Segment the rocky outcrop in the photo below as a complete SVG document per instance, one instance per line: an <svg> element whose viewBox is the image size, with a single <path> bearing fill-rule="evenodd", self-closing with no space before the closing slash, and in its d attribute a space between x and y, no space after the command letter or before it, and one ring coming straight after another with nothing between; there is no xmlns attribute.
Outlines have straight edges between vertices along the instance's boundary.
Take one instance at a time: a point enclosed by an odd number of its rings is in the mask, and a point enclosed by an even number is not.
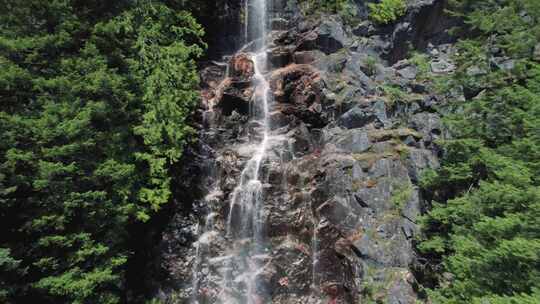
<svg viewBox="0 0 540 304"><path fill-rule="evenodd" d="M344 26L339 17L333 16L320 21L299 19L296 23L273 19L274 30L268 37L268 70L263 72L270 85L271 105L268 116L271 128L267 150L261 166L263 204L261 212L265 248L251 262L262 265L254 277L253 303L354 303L372 301L379 303L416 303L415 278L410 268L416 262L412 240L418 232L417 220L422 206L422 198L417 186L423 169L437 167L439 149L435 142L444 132L437 108L446 99L430 93L426 81L430 76L419 73L443 74L452 72L451 45L430 45L426 59L431 71L423 71L407 60L393 62L404 56L381 51L382 41L386 51L391 50L396 35L381 36L374 25L364 24L365 28ZM243 168L256 151L261 138L261 123L250 118L257 109L257 86L248 45L235 55L207 65L201 72L202 92L200 143L207 152L203 163L207 194L194 202L195 212L190 218L178 217L164 239L164 247L179 248L176 253L168 251L163 267L169 271L173 288L165 298L171 303L181 303L191 297L202 303L218 303L224 288L222 281L224 276L237 277L239 270L227 265L232 239L225 231L232 221L241 221L230 202ZM175 244L177 228L188 234L187 240L200 239L190 247ZM237 295L240 300L248 287L234 280L225 293ZM433 12L426 8L438 1L418 1L424 3L413 13L420 17ZM411 15L402 20L416 27L419 35L425 25ZM191 224L194 218L198 219L198 230ZM198 280L192 282L192 271Z"/></svg>

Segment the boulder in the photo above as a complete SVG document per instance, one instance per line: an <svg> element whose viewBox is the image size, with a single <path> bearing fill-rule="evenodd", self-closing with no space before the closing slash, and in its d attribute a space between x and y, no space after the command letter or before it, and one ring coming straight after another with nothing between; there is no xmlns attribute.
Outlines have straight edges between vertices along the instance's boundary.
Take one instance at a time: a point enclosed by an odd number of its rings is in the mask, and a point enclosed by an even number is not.
<svg viewBox="0 0 540 304"><path fill-rule="evenodd" d="M432 72L438 74L444 74L453 72L455 69L455 65L452 63L443 59L439 59L439 60L432 61L430 65L431 67Z"/></svg>
<svg viewBox="0 0 540 304"><path fill-rule="evenodd" d="M270 64L273 68L279 68L283 67L287 65L291 62L292 58L291 53L289 49L285 47L277 47L272 49L267 52L267 57Z"/></svg>
<svg viewBox="0 0 540 304"><path fill-rule="evenodd" d="M364 36L368 36L369 34L374 32L374 28L373 24L369 21L363 21L355 27L352 31L354 35L364 37Z"/></svg>
<svg viewBox="0 0 540 304"><path fill-rule="evenodd" d="M306 65L301 65L293 64L273 72L270 79L270 84L275 100L279 103L278 108L284 113L288 115L294 115L302 121L314 127L324 126L327 113L323 113L321 104L322 98L322 85L320 75L313 67Z"/></svg>
<svg viewBox="0 0 540 304"><path fill-rule="evenodd" d="M235 111L241 115L245 115L249 114L249 101L239 92L235 88L231 88L224 92L221 100L218 105L222 109L222 113L227 116L231 115Z"/></svg>
<svg viewBox="0 0 540 304"><path fill-rule="evenodd" d="M348 39L344 31L343 26L340 22L332 19L325 19L319 27L318 45L321 50L322 51L328 54L333 53L341 49L348 43Z"/></svg>
<svg viewBox="0 0 540 304"><path fill-rule="evenodd" d="M298 41L296 50L301 51L318 49L327 54L331 54L336 52L349 43L348 39L341 23L333 19L325 19L317 28L301 35Z"/></svg>
<svg viewBox="0 0 540 304"><path fill-rule="evenodd" d="M282 31L287 29L288 27L288 22L286 19L282 18L273 18L270 22L272 31L273 30L277 30Z"/></svg>
<svg viewBox="0 0 540 304"><path fill-rule="evenodd" d="M358 106L355 106L344 114L339 118L339 125L345 128L349 129L360 128L374 121L376 117L372 113L367 111L363 109Z"/></svg>
<svg viewBox="0 0 540 304"><path fill-rule="evenodd" d="M247 79L251 79L255 72L254 67L254 63L250 55L244 53L240 53L233 56L230 61L229 66L230 76L234 78Z"/></svg>
<svg viewBox="0 0 540 304"><path fill-rule="evenodd" d="M370 149L373 144L368 136L367 132L357 129L353 129L346 133L337 140L336 146L341 149L353 153L361 153L365 152Z"/></svg>
<svg viewBox="0 0 540 304"><path fill-rule="evenodd" d="M300 52L295 52L293 55L293 62L297 64L308 64L313 63L316 59L315 52L311 51L298 51Z"/></svg>
<svg viewBox="0 0 540 304"><path fill-rule="evenodd" d="M413 66L407 66L402 69L398 70L397 73L399 76L409 80L415 79L417 75L417 68Z"/></svg>

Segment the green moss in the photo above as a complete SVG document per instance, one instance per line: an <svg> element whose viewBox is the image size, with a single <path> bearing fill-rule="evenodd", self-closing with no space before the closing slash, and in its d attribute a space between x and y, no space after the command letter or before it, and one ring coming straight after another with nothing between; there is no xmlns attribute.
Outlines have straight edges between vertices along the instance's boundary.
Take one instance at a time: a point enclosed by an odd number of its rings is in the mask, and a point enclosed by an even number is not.
<svg viewBox="0 0 540 304"><path fill-rule="evenodd" d="M395 146L395 151L398 153L401 160L404 161L410 156L410 147L402 143L400 143Z"/></svg>
<svg viewBox="0 0 540 304"><path fill-rule="evenodd" d="M407 101L408 99L407 92L404 91L401 87L393 85L383 85L380 87L386 97L387 104L391 106L398 102L402 101Z"/></svg>
<svg viewBox="0 0 540 304"><path fill-rule="evenodd" d="M414 52L409 60L410 60L410 62L416 66L418 74L416 79L422 80L426 80L428 79L428 75L430 71L430 65L428 56L426 54L422 54L417 52Z"/></svg>
<svg viewBox="0 0 540 304"><path fill-rule="evenodd" d="M378 142L390 140L394 139L395 140L401 140L409 136L413 136L417 139L421 139L423 136L422 134L412 129L408 128L399 128L401 129L382 130L378 130L370 131L368 134L369 139L373 142Z"/></svg>
<svg viewBox="0 0 540 304"><path fill-rule="evenodd" d="M391 84L386 84L378 86L382 93L385 99L386 104L391 107L395 106L396 104L401 103L408 104L422 99L423 95L415 93L409 93L399 86Z"/></svg>
<svg viewBox="0 0 540 304"><path fill-rule="evenodd" d="M383 0L378 4L372 3L368 4L370 12L370 19L377 23L382 24L389 24L395 22L399 18L404 15L407 9L406 4L404 0Z"/></svg>

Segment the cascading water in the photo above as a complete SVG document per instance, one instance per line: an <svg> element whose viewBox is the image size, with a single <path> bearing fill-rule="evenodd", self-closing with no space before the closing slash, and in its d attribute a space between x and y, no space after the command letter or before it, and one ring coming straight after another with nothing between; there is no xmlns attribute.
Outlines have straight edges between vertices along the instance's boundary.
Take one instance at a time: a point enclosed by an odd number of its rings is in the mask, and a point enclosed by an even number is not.
<svg viewBox="0 0 540 304"><path fill-rule="evenodd" d="M192 210L175 216L171 232L166 233L168 246L162 265L170 269L173 291L166 303L183 303L191 296L191 304L227 304L354 303L375 301L415 303L414 278L407 266L413 264L414 253L411 241L417 228L414 222L421 205L417 191L412 192L410 200L401 206L391 203L396 183L410 185L422 169L437 167L436 151L431 151L431 142L421 138L431 138L431 128L421 123L426 118L438 125L437 117L427 108L414 113L406 127L400 123L404 113L390 111L379 92L367 89L380 75L364 75L361 64L374 45L356 46L357 38L334 15L304 16L300 1L243 0L223 2L227 17L243 16L245 28L238 28L238 38L229 42L244 40L246 44L235 53L201 64L201 106L205 108L200 126L200 150L193 150L193 167L188 165L186 173L201 173L188 184L207 193L204 198L193 192ZM413 85L415 81L403 79L394 67L384 67L385 72L396 71L385 82ZM187 247L195 227L200 240ZM411 154L405 159L398 154L404 148ZM355 116L359 108L365 117L361 119ZM405 138L415 140L403 145Z"/></svg>
<svg viewBox="0 0 540 304"><path fill-rule="evenodd" d="M230 196L229 211L226 227L226 237L229 241L230 247L227 254L213 259L213 263L223 262L224 266L221 272L222 279L219 293L216 297L217 303L232 304L240 303L251 304L260 303L262 297L261 292L257 287L257 277L265 264L264 236L263 232L264 222L262 215L264 194L263 189L263 181L261 177L261 167L264 161L268 143L270 130L269 121L270 86L264 75L267 60L265 39L267 34L267 0L245 0L245 27L244 34L247 40L251 40L251 48L255 50L250 56L254 66L253 84L255 88L255 92L252 103L252 113L251 124L255 125L254 134L250 134L249 138L257 148L243 169L238 184ZM196 257L192 284L194 292L193 302L198 303L197 296L199 289L199 278L196 273L202 262L201 245L205 243L208 234L212 231L208 221L213 222L213 214L207 221L205 228L196 244Z"/></svg>

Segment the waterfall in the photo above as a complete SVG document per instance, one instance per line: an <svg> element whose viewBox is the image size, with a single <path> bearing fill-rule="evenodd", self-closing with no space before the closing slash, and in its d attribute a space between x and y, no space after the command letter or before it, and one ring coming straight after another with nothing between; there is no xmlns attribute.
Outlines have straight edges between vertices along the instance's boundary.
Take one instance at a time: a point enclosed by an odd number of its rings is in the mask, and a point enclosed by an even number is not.
<svg viewBox="0 0 540 304"><path fill-rule="evenodd" d="M263 296L257 288L258 276L263 269L267 255L264 248L264 221L262 214L264 203L263 183L261 170L267 151L270 129L269 122L270 86L264 75L267 68L267 49L265 40L267 33L267 0L245 0L245 28L243 33L248 43L253 43L254 52L250 54L254 67L253 83L255 91L252 103L252 116L249 120L256 126L254 136L249 136L250 142L257 147L251 158L247 161L241 173L239 181L230 196L228 214L226 222L226 237L230 247L225 255L211 259L210 263L222 263L220 292L215 297L216 303L231 304L260 304ZM191 302L199 304L198 295L201 278L196 274L203 260L201 245L205 243L203 239L210 229L208 223L195 246L196 254L192 286L194 295ZM213 222L213 215L207 222Z"/></svg>

